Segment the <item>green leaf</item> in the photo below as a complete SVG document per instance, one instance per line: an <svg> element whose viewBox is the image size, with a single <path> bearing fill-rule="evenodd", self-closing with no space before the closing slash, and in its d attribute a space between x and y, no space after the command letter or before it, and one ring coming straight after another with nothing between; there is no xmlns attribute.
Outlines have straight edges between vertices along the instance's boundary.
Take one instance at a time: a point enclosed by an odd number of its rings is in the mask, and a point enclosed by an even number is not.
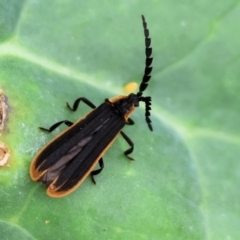
<svg viewBox="0 0 240 240"><path fill-rule="evenodd" d="M240 141L239 112L240 100L240 65L238 49L240 49L240 33L238 23L240 19L238 1L208 1L198 0L190 2L186 0L174 1L141 0L116 2L98 1L55 0L51 1L25 0L0 0L0 87L7 96L9 107L7 127L1 134L1 140L10 148L11 154L8 166L0 168L0 239L171 239L240 239L239 226ZM46 195L44 187L29 178L29 166L36 153L51 139L66 127L62 126L51 134L40 132L37 127L50 127L53 123L66 119L74 122L88 112L89 108L82 105L77 113L71 113L65 106L66 102L73 103L76 98L85 96L98 106L106 98L124 94L124 85L132 81L140 83L144 68L144 38L140 14L144 14L151 34L154 60L153 76L147 89L143 94L153 96L152 119L154 131L150 132L145 121L143 106L136 110L131 118L136 122L134 126L125 126L124 131L136 145L132 156L137 161L129 162L122 153L129 147L120 136L104 156L105 164L104 171L96 177L97 185L93 185L88 177L76 191L68 196L60 199L52 199Z"/></svg>

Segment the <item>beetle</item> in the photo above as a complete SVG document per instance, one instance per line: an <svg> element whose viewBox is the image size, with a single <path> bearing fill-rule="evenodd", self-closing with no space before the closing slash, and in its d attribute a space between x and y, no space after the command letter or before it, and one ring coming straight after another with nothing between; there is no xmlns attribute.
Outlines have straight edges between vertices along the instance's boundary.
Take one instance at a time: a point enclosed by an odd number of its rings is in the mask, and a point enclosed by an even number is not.
<svg viewBox="0 0 240 240"><path fill-rule="evenodd" d="M133 120L129 118L135 108L139 106L139 102L145 102L145 116L149 129L153 131L150 118L151 102L151 96L144 97L143 93L146 88L151 77L152 68L151 65L153 60L152 56L151 40L149 36L149 31L143 14L142 19L145 39L145 53L146 57L145 64L145 69L141 83L137 94L132 93L127 96L117 96L109 99L105 99L104 103L97 107L90 101L83 97L76 99L72 108L67 102L67 106L71 111L76 111L81 101L93 109L86 115L75 123L65 120L58 122L53 125L48 129L40 127L41 130L51 132L63 123L69 127L53 139L34 157L30 167L30 177L35 181L41 182L47 188L46 193L51 197L63 197L74 191L85 179L90 174L94 184L95 182L94 175L98 174L103 170L104 166L102 157L120 133L130 146L124 153L129 160L134 160L129 155L134 150L134 145L130 138L121 130L126 124L133 125ZM101 168L93 170L97 162Z"/></svg>

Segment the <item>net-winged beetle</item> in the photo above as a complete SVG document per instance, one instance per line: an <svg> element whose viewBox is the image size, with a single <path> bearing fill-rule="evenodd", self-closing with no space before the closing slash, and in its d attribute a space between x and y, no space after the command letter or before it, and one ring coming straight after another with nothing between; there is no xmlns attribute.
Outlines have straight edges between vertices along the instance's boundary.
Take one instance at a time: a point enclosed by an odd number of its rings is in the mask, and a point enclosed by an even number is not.
<svg viewBox="0 0 240 240"><path fill-rule="evenodd" d="M101 105L97 107L87 99L83 97L78 98L71 108L67 102L67 107L73 111L76 111L81 101L94 109L81 119L74 123L67 120L61 121L54 124L49 129L39 128L45 131L51 132L63 123L70 127L61 133L51 141L36 155L31 164L30 169L30 175L32 180L41 182L46 186L48 195L52 197L62 197L67 195L76 189L84 180L90 174L94 183L95 181L93 176L99 174L102 170L104 166L102 157L107 150L111 145L118 135L120 133L130 146L124 153L130 160L134 160L129 155L134 150L134 144L126 134L121 131L125 124L131 125L135 123L129 118L134 109L139 106L139 102L145 102L145 113L146 121L151 132L152 128L150 117L151 103L151 97L146 97L142 96L144 91L147 87L151 76L152 67L151 66L153 58L150 56L152 55L151 40L149 36L149 31L144 16L142 17L145 39L145 49L146 57L144 74L137 94L132 93L127 96L117 96L113 98L107 99ZM97 162L100 166L99 170L93 170Z"/></svg>

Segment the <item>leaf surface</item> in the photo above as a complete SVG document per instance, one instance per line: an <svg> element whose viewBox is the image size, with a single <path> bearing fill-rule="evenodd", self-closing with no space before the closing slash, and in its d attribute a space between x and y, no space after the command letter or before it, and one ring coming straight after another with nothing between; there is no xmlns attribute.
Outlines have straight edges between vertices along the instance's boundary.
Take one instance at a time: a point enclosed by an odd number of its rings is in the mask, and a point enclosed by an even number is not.
<svg viewBox="0 0 240 240"><path fill-rule="evenodd" d="M0 0L0 87L7 95L10 108L6 130L1 134L1 139L11 150L9 166L0 169L0 231L1 239L167 239L240 239L239 224L240 143L239 110L240 102L239 65L240 33L238 23L240 6L238 1L189 1L185 0L175 1L142 0L114 2L104 1L76 1ZM129 162L122 153L129 147L120 136L104 156L105 166L104 171L96 177L97 185L93 186L89 177L73 194L61 199L53 199L48 197L43 186L29 179L29 166L34 156L46 143L66 127L62 126L51 134L40 132L37 127L49 127L54 123L65 119L75 121L88 112L88 108L82 105L77 113L71 113L65 106L66 102L73 103L76 98L83 96L91 100L94 104L99 105L104 99L123 94L125 84L133 81L140 83L144 68L144 38L140 14L145 15L151 35L154 59L153 64L153 75L148 88L143 94L152 96L153 102L152 112L153 132L149 131L145 122L144 105L136 110L132 117L135 122L135 126L126 126L124 131L136 145L132 157L137 161Z"/></svg>

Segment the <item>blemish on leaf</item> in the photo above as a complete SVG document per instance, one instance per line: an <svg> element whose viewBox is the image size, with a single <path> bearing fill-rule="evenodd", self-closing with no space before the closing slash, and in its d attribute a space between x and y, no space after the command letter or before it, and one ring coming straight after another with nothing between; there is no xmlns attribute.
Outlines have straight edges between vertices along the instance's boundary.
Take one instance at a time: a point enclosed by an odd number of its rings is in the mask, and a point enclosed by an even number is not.
<svg viewBox="0 0 240 240"><path fill-rule="evenodd" d="M10 156L10 151L7 147L7 146L2 143L0 143L0 166L3 166L7 164L5 163L7 163Z"/></svg>
<svg viewBox="0 0 240 240"><path fill-rule="evenodd" d="M131 82L127 84L126 84L124 88L125 92L130 93L135 92L136 88L137 90L138 84L135 82Z"/></svg>
<svg viewBox="0 0 240 240"><path fill-rule="evenodd" d="M2 90L0 88L0 130L1 132L4 128L5 123L7 115L7 111L8 107L7 103L7 99Z"/></svg>
<svg viewBox="0 0 240 240"><path fill-rule="evenodd" d="M133 170L131 169L127 171L126 174L128 176L132 176L136 175L136 172Z"/></svg>

